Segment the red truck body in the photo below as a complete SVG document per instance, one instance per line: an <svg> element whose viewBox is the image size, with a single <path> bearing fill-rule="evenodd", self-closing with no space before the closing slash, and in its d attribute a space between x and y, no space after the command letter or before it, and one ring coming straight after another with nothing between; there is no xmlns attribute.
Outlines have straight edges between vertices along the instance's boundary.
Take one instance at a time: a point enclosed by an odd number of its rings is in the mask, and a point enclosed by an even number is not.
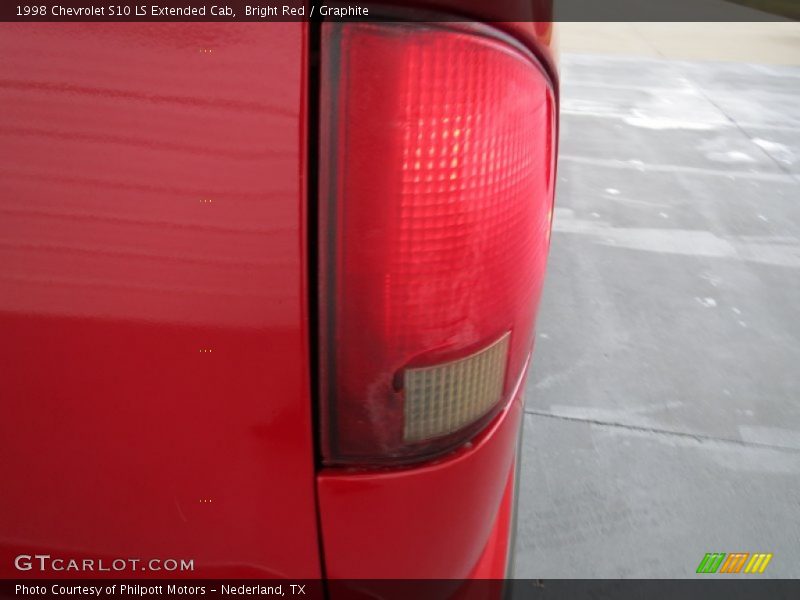
<svg viewBox="0 0 800 600"><path fill-rule="evenodd" d="M312 29L308 22L279 23L123 23L2 25L0 79L0 458L0 577L382 578L502 577L507 571L516 448L522 413L521 384L486 428L454 452L419 464L380 468L321 466L316 447L314 340L309 264L315 251L309 238L309 147L314 141L309 119ZM554 91L556 84L550 24L496 24L538 57ZM97 567L133 557L142 561L103 572ZM67 569L56 558L79 561L80 569ZM553 149L541 148L546 162L553 166ZM22 558L49 554L48 564ZM192 569L181 569L181 560L192 560Z"/></svg>

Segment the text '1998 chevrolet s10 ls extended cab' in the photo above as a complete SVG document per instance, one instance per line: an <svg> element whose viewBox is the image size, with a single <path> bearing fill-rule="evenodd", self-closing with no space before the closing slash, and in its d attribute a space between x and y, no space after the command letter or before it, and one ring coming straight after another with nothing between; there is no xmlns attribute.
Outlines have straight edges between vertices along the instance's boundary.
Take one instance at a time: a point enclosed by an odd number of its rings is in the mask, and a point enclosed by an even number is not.
<svg viewBox="0 0 800 600"><path fill-rule="evenodd" d="M149 578L503 578L508 570L523 389L549 245L557 137L557 83L550 22L488 23L480 3L472 2L471 21L386 19L369 22L232 22L3 23L0 27L0 400L0 577Z"/></svg>

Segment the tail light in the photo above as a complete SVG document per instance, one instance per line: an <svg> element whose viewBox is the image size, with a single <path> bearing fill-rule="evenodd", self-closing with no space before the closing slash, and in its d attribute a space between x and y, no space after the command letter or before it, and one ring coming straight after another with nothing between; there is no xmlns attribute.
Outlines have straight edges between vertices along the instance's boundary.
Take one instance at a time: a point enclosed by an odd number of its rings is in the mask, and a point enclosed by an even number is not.
<svg viewBox="0 0 800 600"><path fill-rule="evenodd" d="M554 118L552 89L532 55L490 29L425 24L325 23L322 36L320 187L320 299L323 455L325 464L375 464L412 462L447 452L474 436L506 405L527 364L549 242L553 187Z"/></svg>

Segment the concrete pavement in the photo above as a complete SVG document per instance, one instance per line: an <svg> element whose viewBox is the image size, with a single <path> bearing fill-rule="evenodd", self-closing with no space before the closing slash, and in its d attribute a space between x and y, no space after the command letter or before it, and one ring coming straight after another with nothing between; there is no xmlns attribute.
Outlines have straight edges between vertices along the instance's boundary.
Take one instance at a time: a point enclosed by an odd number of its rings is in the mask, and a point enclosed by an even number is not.
<svg viewBox="0 0 800 600"><path fill-rule="evenodd" d="M783 22L687 22L681 23L667 22L577 23L567 22L558 24L559 43L564 53L610 54L676 60L730 61L763 64L789 65L800 66L800 23L787 21ZM753 11L744 7L731 6L747 14Z"/></svg>
<svg viewBox="0 0 800 600"><path fill-rule="evenodd" d="M800 578L800 67L726 62L667 60L639 55L564 54L561 157L549 272L538 322L537 347L528 384L517 545L518 578L692 577L705 552L770 552L775 555L764 576Z"/></svg>

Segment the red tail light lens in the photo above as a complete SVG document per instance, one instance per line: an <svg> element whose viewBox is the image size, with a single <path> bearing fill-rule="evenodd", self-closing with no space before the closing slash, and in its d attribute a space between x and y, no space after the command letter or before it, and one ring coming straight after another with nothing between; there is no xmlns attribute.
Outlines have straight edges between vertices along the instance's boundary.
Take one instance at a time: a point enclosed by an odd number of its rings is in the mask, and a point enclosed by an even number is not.
<svg viewBox="0 0 800 600"><path fill-rule="evenodd" d="M411 462L448 451L472 437L505 406L527 363L548 248L553 188L554 134L553 93L547 79L530 54L488 30L414 24L347 24L323 25L321 94L320 283L323 457L326 464Z"/></svg>

